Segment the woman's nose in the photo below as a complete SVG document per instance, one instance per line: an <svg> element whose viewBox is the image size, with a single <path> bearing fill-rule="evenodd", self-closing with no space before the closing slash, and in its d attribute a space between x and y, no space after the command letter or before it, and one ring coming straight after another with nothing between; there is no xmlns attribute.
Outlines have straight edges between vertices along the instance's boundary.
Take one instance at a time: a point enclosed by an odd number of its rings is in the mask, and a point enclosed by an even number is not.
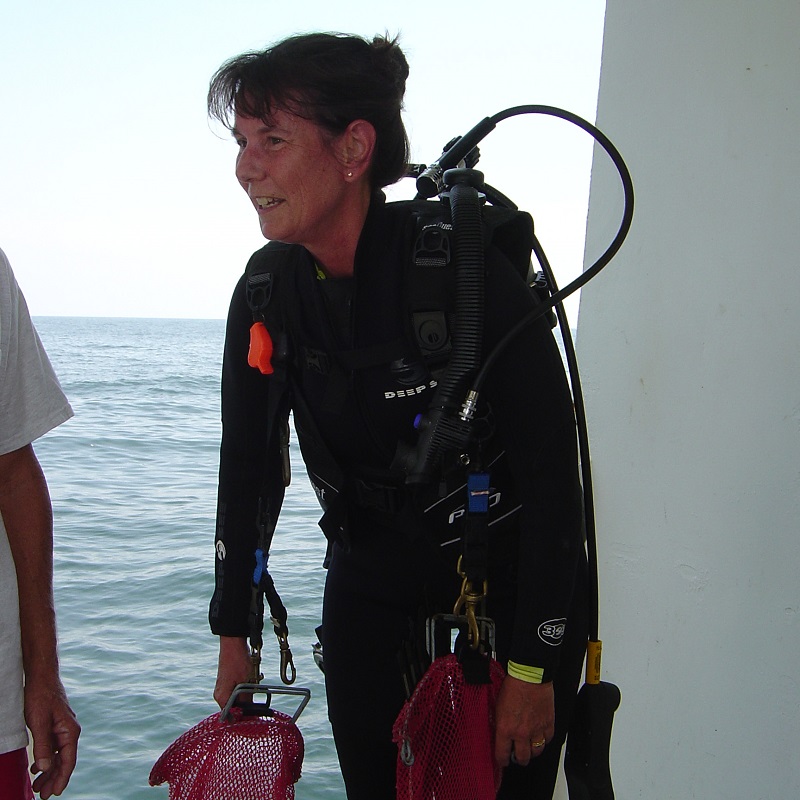
<svg viewBox="0 0 800 800"><path fill-rule="evenodd" d="M258 158L251 147L245 145L240 151L237 157L235 170L238 181L244 184L251 183L264 177L266 171L261 159Z"/></svg>

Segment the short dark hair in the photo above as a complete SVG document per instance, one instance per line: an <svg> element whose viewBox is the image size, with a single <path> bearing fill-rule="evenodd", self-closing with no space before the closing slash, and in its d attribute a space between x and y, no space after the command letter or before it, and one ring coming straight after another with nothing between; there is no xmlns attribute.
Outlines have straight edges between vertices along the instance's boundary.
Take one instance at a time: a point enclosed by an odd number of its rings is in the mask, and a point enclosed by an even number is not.
<svg viewBox="0 0 800 800"><path fill-rule="evenodd" d="M289 37L262 51L244 53L225 62L212 77L208 95L208 113L231 130L234 126L234 114L239 114L268 121L274 110L283 109L307 118L333 134L341 134L353 120L362 119L371 123L376 131L376 144L371 167L370 179L373 189L384 187L404 177L409 157L409 142L400 114L409 70L407 61L395 38L376 36L370 41L360 37L338 33L313 33Z"/></svg>

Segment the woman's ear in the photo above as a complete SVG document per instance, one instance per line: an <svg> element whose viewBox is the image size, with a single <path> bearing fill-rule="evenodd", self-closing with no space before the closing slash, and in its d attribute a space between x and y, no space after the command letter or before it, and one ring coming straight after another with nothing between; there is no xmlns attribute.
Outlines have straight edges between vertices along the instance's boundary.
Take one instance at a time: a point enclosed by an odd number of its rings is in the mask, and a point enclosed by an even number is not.
<svg viewBox="0 0 800 800"><path fill-rule="evenodd" d="M370 168L376 144L376 132L374 126L370 123L361 119L352 121L339 138L337 144L338 154L346 180L353 181L362 177Z"/></svg>

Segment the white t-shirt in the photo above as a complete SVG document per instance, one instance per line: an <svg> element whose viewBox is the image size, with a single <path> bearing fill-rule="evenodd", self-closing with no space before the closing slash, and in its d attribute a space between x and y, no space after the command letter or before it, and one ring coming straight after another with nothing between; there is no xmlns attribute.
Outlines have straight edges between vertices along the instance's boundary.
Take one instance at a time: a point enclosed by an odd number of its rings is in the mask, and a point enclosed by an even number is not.
<svg viewBox="0 0 800 800"><path fill-rule="evenodd" d="M73 412L60 386L31 320L24 298L17 284L5 254L0 249L0 454L6 454L25 446L71 417ZM4 525L0 515L0 753L16 750L28 744L23 715L23 678L16 574Z"/></svg>

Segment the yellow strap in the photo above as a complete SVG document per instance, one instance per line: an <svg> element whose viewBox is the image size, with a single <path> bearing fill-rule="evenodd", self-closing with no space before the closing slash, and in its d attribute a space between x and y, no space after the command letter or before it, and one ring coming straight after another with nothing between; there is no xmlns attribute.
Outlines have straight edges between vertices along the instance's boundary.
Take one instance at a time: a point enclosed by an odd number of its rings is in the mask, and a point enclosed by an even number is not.
<svg viewBox="0 0 800 800"><path fill-rule="evenodd" d="M544 668L535 667L518 664L509 660L508 665L508 675L524 682L535 684L542 684L544 673Z"/></svg>
<svg viewBox="0 0 800 800"><path fill-rule="evenodd" d="M586 683L592 685L600 683L602 641L593 641L589 640L587 647L586 670Z"/></svg>

